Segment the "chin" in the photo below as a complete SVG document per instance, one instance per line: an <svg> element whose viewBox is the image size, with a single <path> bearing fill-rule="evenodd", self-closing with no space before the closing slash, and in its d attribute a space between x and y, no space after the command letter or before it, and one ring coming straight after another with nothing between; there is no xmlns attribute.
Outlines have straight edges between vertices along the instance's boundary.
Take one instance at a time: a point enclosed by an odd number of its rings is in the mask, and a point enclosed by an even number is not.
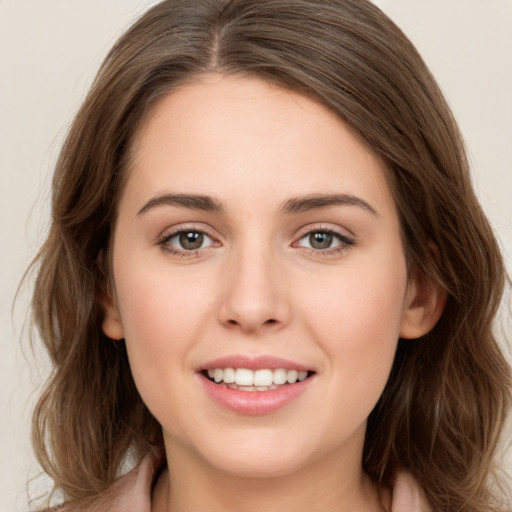
<svg viewBox="0 0 512 512"><path fill-rule="evenodd" d="M199 467L234 477L253 479L277 478L286 476L294 473L307 465L311 458L311 448L304 440L290 434L289 430L279 432L263 429L241 428L237 429L226 429L221 436L198 436L193 442L189 437L188 442L182 439L180 442L166 435L166 447L170 460L176 460L176 455L187 458L192 455Z"/></svg>
<svg viewBox="0 0 512 512"><path fill-rule="evenodd" d="M212 467L225 474L235 477L249 479L265 479L282 478L294 474L308 464L303 458L291 457L281 452L276 456L269 458L260 452L259 454L251 453L247 453L242 456L236 453L222 458L209 461Z"/></svg>

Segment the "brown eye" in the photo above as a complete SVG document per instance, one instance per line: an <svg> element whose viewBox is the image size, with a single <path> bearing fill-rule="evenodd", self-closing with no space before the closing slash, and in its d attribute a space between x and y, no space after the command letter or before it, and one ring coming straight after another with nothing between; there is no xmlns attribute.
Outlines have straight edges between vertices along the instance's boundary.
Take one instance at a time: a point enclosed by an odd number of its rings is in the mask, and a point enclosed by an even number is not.
<svg viewBox="0 0 512 512"><path fill-rule="evenodd" d="M340 253L354 245L355 241L347 236L334 230L324 229L316 229L305 234L293 245L296 247L301 247L316 252L317 255L330 255L336 253Z"/></svg>
<svg viewBox="0 0 512 512"><path fill-rule="evenodd" d="M330 248L332 244L333 240L333 235L329 233L325 232L314 232L309 235L309 243L312 248L321 250Z"/></svg>
<svg viewBox="0 0 512 512"><path fill-rule="evenodd" d="M204 232L197 230L181 230L173 233L167 236L160 241L161 245L174 252L186 254L186 253L200 250L211 246L214 244L214 240Z"/></svg>
<svg viewBox="0 0 512 512"><path fill-rule="evenodd" d="M203 233L197 232L183 232L179 234L179 244L183 249L188 250L196 250L202 247L204 241L204 237Z"/></svg>

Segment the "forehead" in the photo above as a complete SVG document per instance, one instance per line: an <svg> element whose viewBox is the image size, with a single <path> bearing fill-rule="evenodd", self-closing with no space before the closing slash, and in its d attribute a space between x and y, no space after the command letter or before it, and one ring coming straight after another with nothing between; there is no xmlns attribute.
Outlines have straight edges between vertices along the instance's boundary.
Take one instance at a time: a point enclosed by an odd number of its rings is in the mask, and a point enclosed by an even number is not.
<svg viewBox="0 0 512 512"><path fill-rule="evenodd" d="M206 194L220 197L230 191L238 191L238 196L263 202L270 198L286 200L286 196L304 195L317 192L326 193L350 193L369 196L382 206L393 207L382 163L335 114L317 102L298 93L278 87L256 78L209 75L175 89L154 105L142 123L133 145L127 188L138 191L140 196L171 191Z"/></svg>

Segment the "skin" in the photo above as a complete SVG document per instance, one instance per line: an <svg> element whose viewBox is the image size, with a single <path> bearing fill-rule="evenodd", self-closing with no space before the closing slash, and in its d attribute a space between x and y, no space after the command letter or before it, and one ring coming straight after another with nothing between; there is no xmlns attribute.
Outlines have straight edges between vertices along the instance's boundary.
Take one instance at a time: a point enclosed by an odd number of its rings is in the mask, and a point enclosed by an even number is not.
<svg viewBox="0 0 512 512"><path fill-rule="evenodd" d="M255 79L209 75L175 90L157 104L145 118L134 144L128 178L120 201L113 242L114 293L105 299L104 332L113 339L125 338L133 375L141 396L163 428L166 452L171 472L163 472L153 494L153 511L235 510L381 511L376 492L361 470L361 460L367 418L381 394L388 377L399 337L414 338L426 333L435 323L443 306L436 290L408 273L396 208L390 193L382 164L334 114L310 99ZM213 359L234 354L279 356L302 364L316 372L306 391L282 408L264 416L243 416L213 403L199 382L198 367ZM341 193L366 203L336 204L294 212L282 211L292 198ZM212 196L224 211L206 211L160 200L166 193ZM179 230L207 233L200 250L186 251L174 234ZM323 234L327 229L337 233L328 249L312 248L309 233ZM389 508L389 496L383 496L384 505Z"/></svg>

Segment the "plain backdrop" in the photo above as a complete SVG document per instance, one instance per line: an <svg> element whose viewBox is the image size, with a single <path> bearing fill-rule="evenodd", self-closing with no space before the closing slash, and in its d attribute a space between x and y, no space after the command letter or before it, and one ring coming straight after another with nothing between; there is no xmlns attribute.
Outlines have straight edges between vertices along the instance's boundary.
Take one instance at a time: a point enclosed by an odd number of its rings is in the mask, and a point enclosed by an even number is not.
<svg viewBox="0 0 512 512"><path fill-rule="evenodd" d="M0 0L0 311L3 330L0 340L0 512L28 511L26 481L38 472L30 447L30 412L45 374L46 361L40 350L31 353L28 342L27 321L29 287L22 288L14 310L12 306L15 292L25 269L43 240L48 226L49 190L52 170L63 136L101 61L120 33L145 9L154 2L133 0ZM512 0L376 0L377 4L394 19L417 46L440 83L459 122L469 149L475 183L479 196L499 236L509 270L512 266L512 33ZM503 329L510 334L511 323L504 313L502 317ZM48 484L38 480L31 485L35 489ZM510 444L512 433L509 429L505 441Z"/></svg>

